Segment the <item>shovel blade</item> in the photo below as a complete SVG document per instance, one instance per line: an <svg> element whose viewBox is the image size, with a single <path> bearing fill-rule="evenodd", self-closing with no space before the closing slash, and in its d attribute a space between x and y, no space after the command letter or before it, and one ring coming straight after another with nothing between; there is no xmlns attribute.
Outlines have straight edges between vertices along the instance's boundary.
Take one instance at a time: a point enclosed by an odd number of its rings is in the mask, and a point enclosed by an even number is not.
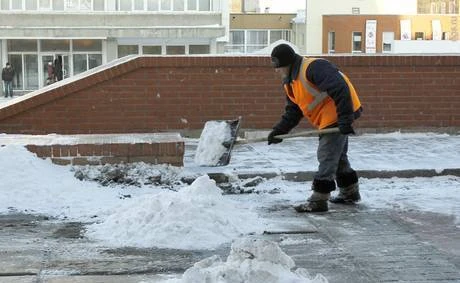
<svg viewBox="0 0 460 283"><path fill-rule="evenodd" d="M241 122L241 118L233 120L214 120L206 122L200 137L195 156L195 163L201 166L224 166L229 164L231 156L231 152L238 136L238 132Z"/></svg>

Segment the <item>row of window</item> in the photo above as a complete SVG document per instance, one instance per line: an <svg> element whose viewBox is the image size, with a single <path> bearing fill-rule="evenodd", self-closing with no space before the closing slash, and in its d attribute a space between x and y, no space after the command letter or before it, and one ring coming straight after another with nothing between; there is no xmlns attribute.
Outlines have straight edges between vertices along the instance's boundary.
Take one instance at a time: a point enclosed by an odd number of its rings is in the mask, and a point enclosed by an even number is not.
<svg viewBox="0 0 460 283"><path fill-rule="evenodd" d="M133 54L136 55L184 55L191 54L189 55L198 54L210 54L210 45L202 44L178 44L174 45L118 45L118 58Z"/></svg>
<svg viewBox="0 0 460 283"><path fill-rule="evenodd" d="M8 60L12 65L15 70L15 77L13 81L13 85L16 90L28 90L37 89L45 84L48 76L47 71L48 63L53 62L59 56L62 60L62 69L64 78L78 74L103 64L102 45L102 40L86 39L63 40L47 39L38 40L34 39L18 39L16 40L7 40L7 48Z"/></svg>
<svg viewBox="0 0 460 283"><path fill-rule="evenodd" d="M52 10L55 11L211 11L211 4L210 0L0 0L0 10L28 10L33 11L37 10L46 11Z"/></svg>
<svg viewBox="0 0 460 283"><path fill-rule="evenodd" d="M459 12L458 8L459 0L418 0L417 6L418 4L417 10L419 14L458 14Z"/></svg>
<svg viewBox="0 0 460 283"><path fill-rule="evenodd" d="M225 48L225 53L252 53L262 49L275 42L279 40L283 40L290 41L291 37L291 30L230 30L229 42Z"/></svg>

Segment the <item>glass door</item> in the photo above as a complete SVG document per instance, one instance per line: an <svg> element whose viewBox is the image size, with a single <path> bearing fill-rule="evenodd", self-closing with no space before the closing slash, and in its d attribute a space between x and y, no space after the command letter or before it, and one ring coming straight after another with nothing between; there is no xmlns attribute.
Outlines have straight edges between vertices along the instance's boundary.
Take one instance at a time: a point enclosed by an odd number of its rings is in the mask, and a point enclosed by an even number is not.
<svg viewBox="0 0 460 283"><path fill-rule="evenodd" d="M51 54L47 55L49 54L45 55L41 55L40 66L40 73L41 71L40 80L40 86L43 87L50 84L54 82L55 79L54 74L54 55Z"/></svg>

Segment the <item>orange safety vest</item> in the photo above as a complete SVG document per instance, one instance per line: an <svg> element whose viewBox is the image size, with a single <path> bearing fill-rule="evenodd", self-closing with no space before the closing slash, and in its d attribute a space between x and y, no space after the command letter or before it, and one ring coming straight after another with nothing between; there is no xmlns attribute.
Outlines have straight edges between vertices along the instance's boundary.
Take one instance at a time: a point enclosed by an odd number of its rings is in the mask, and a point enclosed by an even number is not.
<svg viewBox="0 0 460 283"><path fill-rule="evenodd" d="M317 87L306 78L306 71L310 63L318 58L303 58L298 75L290 84L290 88L286 83L284 86L288 98L300 108L304 115L315 128L323 129L333 124L338 122L336 107L334 100L325 92L321 92ZM361 106L357 93L347 76L340 72L349 87L353 105L353 111L357 111Z"/></svg>

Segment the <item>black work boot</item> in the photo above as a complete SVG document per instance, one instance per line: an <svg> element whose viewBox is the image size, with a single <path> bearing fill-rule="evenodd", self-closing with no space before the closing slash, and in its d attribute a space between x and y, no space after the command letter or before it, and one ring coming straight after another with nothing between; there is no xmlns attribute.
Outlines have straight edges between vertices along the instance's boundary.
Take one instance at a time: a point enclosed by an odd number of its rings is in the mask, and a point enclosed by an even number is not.
<svg viewBox="0 0 460 283"><path fill-rule="evenodd" d="M360 201L361 197L359 191L359 185L360 184L356 183L346 187L341 187L340 186L338 195L330 198L329 201L332 203L353 204Z"/></svg>
<svg viewBox="0 0 460 283"><path fill-rule="evenodd" d="M328 211L328 200L330 196L330 193L325 193L313 192L311 196L307 199L307 202L293 207L298 212L324 212Z"/></svg>

